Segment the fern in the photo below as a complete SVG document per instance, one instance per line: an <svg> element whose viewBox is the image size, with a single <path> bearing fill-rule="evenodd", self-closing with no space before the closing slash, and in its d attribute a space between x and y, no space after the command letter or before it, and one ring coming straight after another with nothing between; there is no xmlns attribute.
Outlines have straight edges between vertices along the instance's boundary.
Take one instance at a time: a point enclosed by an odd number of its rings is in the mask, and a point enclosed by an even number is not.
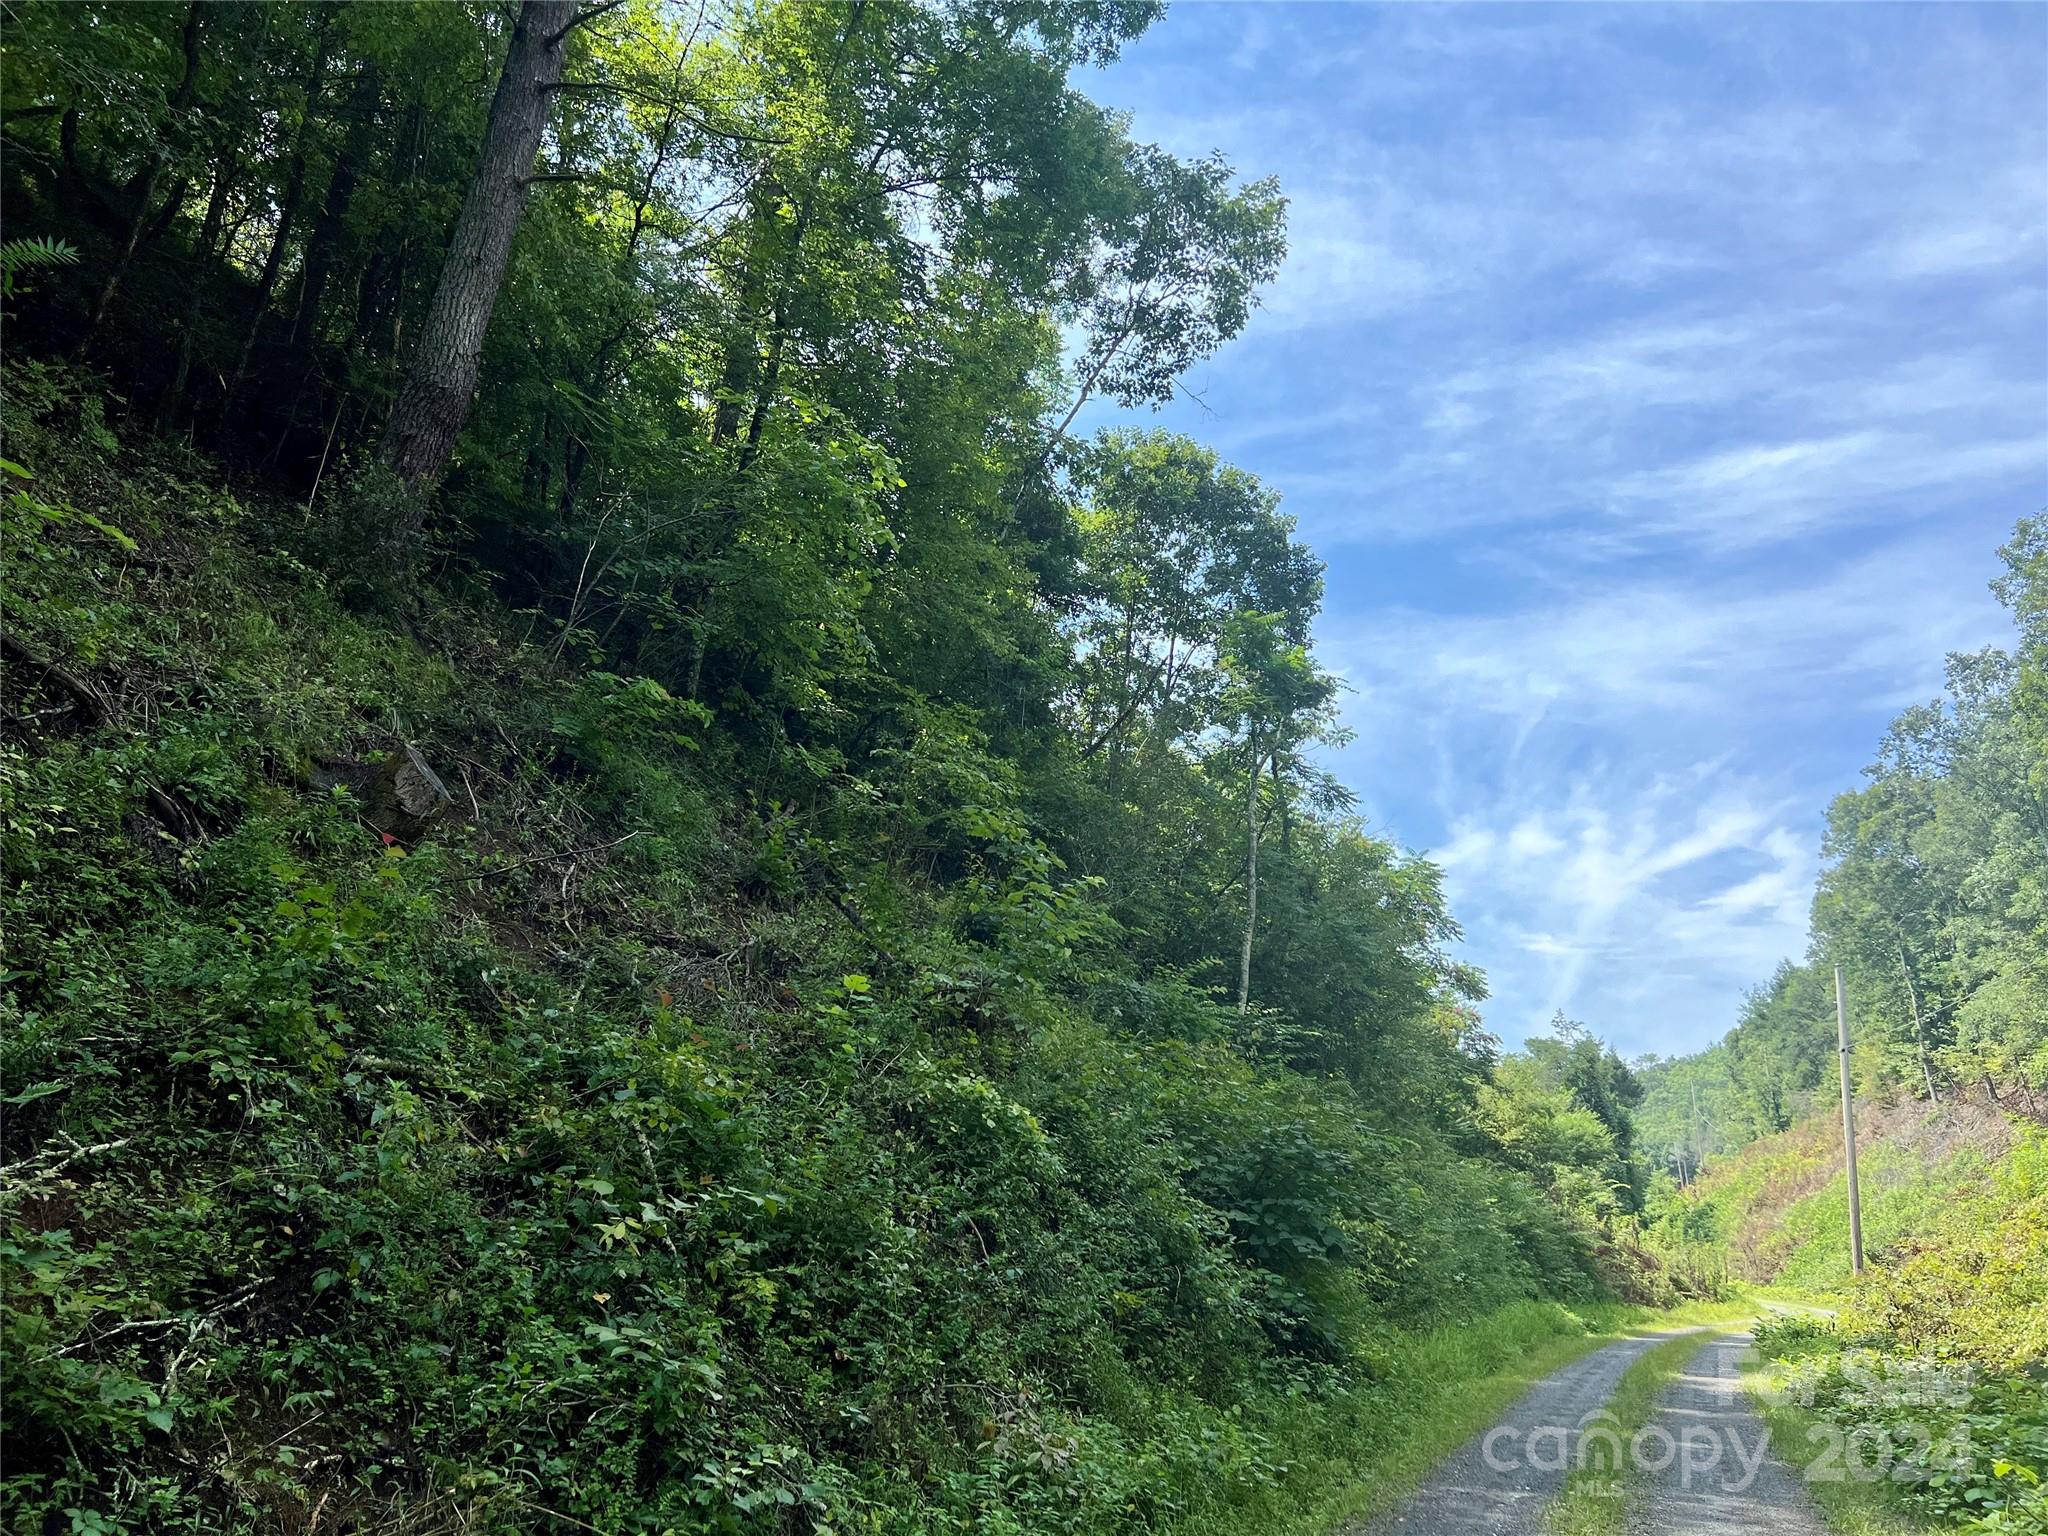
<svg viewBox="0 0 2048 1536"><path fill-rule="evenodd" d="M27 269L74 265L79 259L78 250L67 242L47 236L39 236L0 242L0 296L12 296L15 291L15 279L17 272Z"/></svg>

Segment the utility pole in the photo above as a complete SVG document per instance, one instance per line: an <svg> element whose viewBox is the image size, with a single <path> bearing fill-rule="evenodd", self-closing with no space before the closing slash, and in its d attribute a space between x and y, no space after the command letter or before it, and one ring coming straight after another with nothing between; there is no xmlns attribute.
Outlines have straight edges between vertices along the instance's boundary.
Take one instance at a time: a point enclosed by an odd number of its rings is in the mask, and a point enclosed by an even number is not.
<svg viewBox="0 0 2048 1536"><path fill-rule="evenodd" d="M1856 1142L1854 1123L1850 1057L1850 1038L1847 1020L1841 967L1838 963L1833 969L1837 1009L1840 1070L1849 1210L1852 1274L1860 1275L1864 1268Z"/></svg>

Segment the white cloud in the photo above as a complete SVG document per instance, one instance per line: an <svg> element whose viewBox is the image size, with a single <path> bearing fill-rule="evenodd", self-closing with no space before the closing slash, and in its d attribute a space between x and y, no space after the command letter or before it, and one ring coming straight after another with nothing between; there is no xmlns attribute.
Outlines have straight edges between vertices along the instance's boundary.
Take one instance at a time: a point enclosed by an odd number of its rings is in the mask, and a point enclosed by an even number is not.
<svg viewBox="0 0 2048 1536"><path fill-rule="evenodd" d="M1628 23L1576 12L1570 21L1372 13L1335 49L1326 22L1243 15L1299 90L1242 95L1214 114L1166 113L1182 147L1224 145L1251 169L1279 168L1292 201L1293 254L1230 361L1262 386L1247 415L1218 409L1216 428L1289 495L1320 542L1435 539L1477 527L1569 521L1591 508L1613 519L1587 554L1627 556L1658 540L1724 554L1832 528L1917 518L1980 488L2036 500L2048 481L2048 406L2041 377L2048 315L2048 119L2019 71L1959 31L1947 47L1975 71L1973 90L1886 97L1772 95L1711 105L1625 88L1599 113L1491 114L1486 103L1518 82L1483 61L1537 60L1574 46L1579 68L1634 72L1668 63L1629 52ZM1930 277L1973 281L1967 305L1932 316L1924 308ZM1320 72L1335 52L1366 74L1343 90ZM1429 104L1386 107L1376 90L1398 79ZM1944 75L1930 56L1892 61L1894 70ZM1413 131L1418 110L1435 111L1428 136Z"/></svg>
<svg viewBox="0 0 2048 1536"><path fill-rule="evenodd" d="M2003 330L1974 344L1898 356L1867 356L1840 315L1804 310L1793 315L1730 315L1710 322L1675 316L1548 345L1416 380L1362 381L1326 414L1231 424L1230 440L1249 446L1320 542L1435 540L1485 526L1571 524L1580 558L1603 558L1657 548L1729 553L1855 525L1886 526L1929 517L1966 498L2001 497L2016 515L2048 499L2048 381L2041 357L2028 364L1998 356ZM1277 473L1261 461L1260 444L1308 444L1329 467ZM1346 424L1378 428L1368 436L1344 432ZM2033 318L2048 334L2048 301ZM1606 519L1587 533L1588 512Z"/></svg>
<svg viewBox="0 0 2048 1536"><path fill-rule="evenodd" d="M1651 532L1723 549L1787 541L1817 526L1870 521L1873 513L1892 508L1911 514L1914 494L1938 487L1951 492L1993 482L2033 482L2036 489L2048 491L2048 421L2026 436L1961 441L1914 432L1870 430L1790 441L1743 444L1622 477L1611 485L1608 510L1639 536Z"/></svg>
<svg viewBox="0 0 2048 1536"><path fill-rule="evenodd" d="M1888 543L1859 558L1816 569L1810 582L1781 576L1767 586L1752 575L1711 584L1648 577L1629 583L1595 580L1515 609L1457 616L1401 610L1346 616L1340 594L1322 628L1321 647L1354 687L1355 725L1370 736L1388 714L1520 722L1533 710L1571 722L1605 724L1670 713L1701 719L1741 719L1765 700L1832 694L1888 702L1902 687L1927 692L1939 687L1942 657L1950 649L1970 649L2008 634L2010 628L1984 589L1994 564L1990 551L1957 549L1937 538Z"/></svg>
<svg viewBox="0 0 2048 1536"><path fill-rule="evenodd" d="M1878 275L1903 280L1951 276L2022 263L2039 264L2042 252L2042 231L2022 216L2002 221L1975 220L1908 231L1890 240L1873 253L1870 262Z"/></svg>
<svg viewBox="0 0 2048 1536"><path fill-rule="evenodd" d="M1721 998L1765 974L1778 958L1802 949L1806 901L1816 869L1814 838L1794 833L1784 819L1795 812L1780 798L1760 798L1756 785L1722 781L1704 801L1698 783L1661 779L1638 785L1604 772L1568 780L1560 803L1539 812L1546 838L1535 842L1495 826L1532 814L1510 805L1482 809L1460 823L1445 862L1450 895L1485 948L1494 989L1493 1022L1517 1034L1537 1029L1558 1009L1583 1018L1607 999L1608 1014L1587 1019L1626 1050L1672 1050L1698 1041L1673 1037L1684 1007L1657 1014L1611 1005L1614 998L1647 1000L1655 987L1709 987Z"/></svg>
<svg viewBox="0 0 2048 1536"><path fill-rule="evenodd" d="M1323 188L1290 189L1288 220L1289 255L1277 281L1266 291L1254 325L1262 336L1273 337L1316 325L1351 324L1376 316L1411 309L1460 285L1466 279L1460 265L1441 246L1445 214L1439 209L1433 230L1401 216L1403 199L1393 187L1386 185L1346 192Z"/></svg>
<svg viewBox="0 0 2048 1536"><path fill-rule="evenodd" d="M1551 830L1542 815L1531 815L1516 823L1506 837L1505 844L1510 854L1521 859L1539 859L1561 851L1565 846L1564 840Z"/></svg>
<svg viewBox="0 0 2048 1536"><path fill-rule="evenodd" d="M1133 102L1136 131L1190 153L1222 148L1250 174L1277 173L1293 202L1293 255L1264 312L1191 387L1205 404L1170 417L1268 481L1332 565L1321 646L1355 688L1345 707L1358 739L1333 762L1398 837L1436 845L1473 958L1493 977L1492 1022L1512 1037L1561 1006L1636 1048L1693 1047L1728 1027L1744 989L1801 946L1825 801L1854 778L1889 714L1939 688L1941 657L2010 633L1983 586L2010 521L2048 502L2048 125L2040 83L2040 13L2018 10L1300 7L1176 9ZM1256 62L1214 92L1218 61Z"/></svg>
<svg viewBox="0 0 2048 1536"><path fill-rule="evenodd" d="M1806 774L1815 731L1851 712L1868 721L1850 750L1861 755L1898 705L1938 691L1943 653L2007 639L2010 625L1984 589L1992 555L1924 537L1891 542L1803 581L1749 577L1712 584L1657 577L1566 586L1510 611L1454 616L1401 611L1332 618L1322 648L1353 685L1346 715L1358 738L1334 763L1354 783L1377 784L1413 776L1425 745L1444 836L1429 855L1444 867L1453 907L1467 927L1469 955L1490 973L1493 1026L1517 1037L1562 1008L1633 1050L1693 1048L1731 1023L1741 991L1802 950L1826 795L1851 783L1856 755L1816 785Z"/></svg>

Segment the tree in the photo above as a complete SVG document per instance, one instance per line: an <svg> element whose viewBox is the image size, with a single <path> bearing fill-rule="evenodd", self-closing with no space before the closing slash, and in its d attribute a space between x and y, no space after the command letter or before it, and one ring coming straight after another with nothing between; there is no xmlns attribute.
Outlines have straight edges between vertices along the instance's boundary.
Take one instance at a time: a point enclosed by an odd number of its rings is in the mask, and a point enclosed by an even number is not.
<svg viewBox="0 0 2048 1536"><path fill-rule="evenodd" d="M1229 167L1218 155L1185 163L1151 146L1129 151L1118 190L1120 206L1096 255L1068 285L1068 300L1087 335L1068 409L1051 434L1046 455L1055 451L1088 401L1103 393L1126 406L1169 399L1175 378L1243 328L1260 285L1272 278L1285 254L1284 201L1271 179L1233 189Z"/></svg>
<svg viewBox="0 0 2048 1536"><path fill-rule="evenodd" d="M1557 1012L1551 1037L1534 1037L1525 1044L1524 1055L1536 1080L1561 1094L1577 1110L1593 1117L1605 1132L1607 1155L1600 1168L1622 1211L1639 1210L1644 1179L1635 1157L1635 1109L1643 1100L1645 1088L1616 1053L1584 1025Z"/></svg>
<svg viewBox="0 0 2048 1536"><path fill-rule="evenodd" d="M1079 579L1088 604L1073 627L1081 649L1077 702L1084 734L1083 759L1105 751L1114 763L1130 737L1148 722L1169 741L1183 741L1206 726L1221 682L1217 656L1228 624L1239 613L1273 614L1286 638L1304 643L1322 594L1321 563L1293 537L1293 522L1279 512L1279 498L1250 475L1220 462L1215 453L1173 433L1105 430L1080 458L1075 477L1089 500L1081 513L1082 555Z"/></svg>
<svg viewBox="0 0 2048 1536"><path fill-rule="evenodd" d="M1220 705L1221 717L1237 732L1235 755L1242 761L1244 778L1245 916L1238 972L1237 1005L1240 1015L1249 1012L1253 953L1258 925L1259 855L1265 817L1260 794L1262 769L1272 764L1277 774L1280 757L1327 723L1328 708L1336 690L1336 681L1313 664L1304 643L1291 640L1285 633L1283 613L1245 613L1228 620L1220 645L1220 659L1226 681Z"/></svg>
<svg viewBox="0 0 2048 1536"><path fill-rule="evenodd" d="M439 281L384 435L380 454L416 500L432 489L443 475L474 398L487 329L504 277L528 192L529 178L563 71L567 37L579 19L576 0L521 0L473 175L450 241Z"/></svg>

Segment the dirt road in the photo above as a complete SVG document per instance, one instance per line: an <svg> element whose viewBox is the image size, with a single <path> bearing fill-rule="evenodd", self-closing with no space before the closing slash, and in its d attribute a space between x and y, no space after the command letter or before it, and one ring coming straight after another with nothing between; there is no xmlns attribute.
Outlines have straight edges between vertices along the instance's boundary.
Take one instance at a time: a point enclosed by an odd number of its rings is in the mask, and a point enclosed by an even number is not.
<svg viewBox="0 0 2048 1536"><path fill-rule="evenodd" d="M1542 1381L1504 1413L1496 1424L1445 1461L1405 1505L1362 1528L1370 1536L1540 1536L1544 1509L1562 1488L1577 1449L1580 1421L1602 1409L1624 1372L1646 1351L1672 1333L1620 1340L1591 1352Z"/></svg>
<svg viewBox="0 0 2048 1536"><path fill-rule="evenodd" d="M1637 1443L1641 1472L1630 1488L1630 1533L1639 1536L1826 1536L1795 1471L1769 1455L1767 1431L1738 1388L1740 1355L1750 1342L1745 1335L1710 1339L1663 1395ZM1360 1536L1542 1536L1546 1511L1578 1463L1582 1434L1600 1429L1600 1415L1623 1374L1646 1350L1686 1329L1608 1344L1548 1377L1507 1410L1495 1424L1447 1460L1403 1506L1358 1529Z"/></svg>
<svg viewBox="0 0 2048 1536"><path fill-rule="evenodd" d="M1651 1427L1668 1434L1674 1451L1667 1466L1648 1474L1648 1493L1632 1516L1630 1531L1638 1536L1823 1536L1826 1531L1795 1469L1769 1454L1767 1428L1739 1390L1740 1358L1752 1342L1748 1335L1731 1335L1708 1342L1661 1396Z"/></svg>

